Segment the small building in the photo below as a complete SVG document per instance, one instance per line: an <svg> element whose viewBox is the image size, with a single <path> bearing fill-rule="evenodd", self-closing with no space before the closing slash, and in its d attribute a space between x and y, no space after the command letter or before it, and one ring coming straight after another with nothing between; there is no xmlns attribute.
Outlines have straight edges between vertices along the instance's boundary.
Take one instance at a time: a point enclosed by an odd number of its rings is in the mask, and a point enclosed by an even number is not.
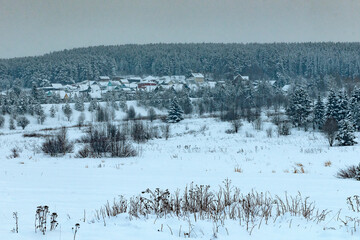
<svg viewBox="0 0 360 240"><path fill-rule="evenodd" d="M191 77L188 79L190 79L194 80L197 84L201 84L205 82L205 79L203 74L201 73L191 73Z"/></svg>

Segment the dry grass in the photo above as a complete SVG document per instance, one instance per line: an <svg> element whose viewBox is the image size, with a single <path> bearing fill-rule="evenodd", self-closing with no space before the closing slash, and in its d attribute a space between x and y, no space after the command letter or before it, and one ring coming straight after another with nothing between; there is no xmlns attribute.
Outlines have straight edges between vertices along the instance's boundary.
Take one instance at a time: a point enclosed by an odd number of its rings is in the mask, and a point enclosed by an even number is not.
<svg viewBox="0 0 360 240"><path fill-rule="evenodd" d="M332 162L330 161L326 161L324 164L325 167L330 167L332 164Z"/></svg>
<svg viewBox="0 0 360 240"><path fill-rule="evenodd" d="M231 180L225 180L219 190L210 190L210 186L206 185L187 185L182 194L178 190L172 193L168 190L162 190L158 188L154 190L147 189L139 195L127 199L121 196L119 200L114 200L112 204L108 202L99 210L95 211L95 220L103 221L106 226L106 219L121 214L129 214L129 219L136 218L147 217L154 214L157 218L164 218L171 216L190 221L190 218L195 221L202 220L212 220L215 225L224 225L225 219L235 220L250 233L255 227L260 228L261 224L271 224L285 215L302 217L307 220L317 223L325 221L329 211L317 209L314 204L314 202L310 202L308 198L303 198L300 193L295 196L289 196L285 193L285 197L273 196L267 192L260 192L252 191L248 193L242 193L239 188L231 186ZM216 229L213 234L218 234Z"/></svg>
<svg viewBox="0 0 360 240"><path fill-rule="evenodd" d="M295 167L294 166L294 170L293 173L296 174L301 174L305 173L305 171L302 165L299 169Z"/></svg>
<svg viewBox="0 0 360 240"><path fill-rule="evenodd" d="M234 167L234 172L241 173L244 171L239 167Z"/></svg>

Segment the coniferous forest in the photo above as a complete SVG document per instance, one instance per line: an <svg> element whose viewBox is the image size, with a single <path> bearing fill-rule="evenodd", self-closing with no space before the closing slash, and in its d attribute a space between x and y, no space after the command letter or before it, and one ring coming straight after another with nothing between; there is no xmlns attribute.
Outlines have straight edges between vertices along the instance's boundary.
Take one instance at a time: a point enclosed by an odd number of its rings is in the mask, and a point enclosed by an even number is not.
<svg viewBox="0 0 360 240"><path fill-rule="evenodd" d="M185 44L160 44L104 46L81 48L50 53L42 56L7 59L0 59L0 82L2 89L10 88L16 82L24 87L30 87L34 84L38 86L44 86L50 82L65 83L72 83L90 79L95 79L99 76L104 75L112 76L119 75L186 75L191 72L200 72L215 79L231 79L238 73L249 76L253 80L266 79L277 80L278 86L306 79L321 85L325 78L330 78L354 81L360 79L360 43L340 43L324 42L322 43L282 43L260 44L256 43L246 44L195 43Z"/></svg>

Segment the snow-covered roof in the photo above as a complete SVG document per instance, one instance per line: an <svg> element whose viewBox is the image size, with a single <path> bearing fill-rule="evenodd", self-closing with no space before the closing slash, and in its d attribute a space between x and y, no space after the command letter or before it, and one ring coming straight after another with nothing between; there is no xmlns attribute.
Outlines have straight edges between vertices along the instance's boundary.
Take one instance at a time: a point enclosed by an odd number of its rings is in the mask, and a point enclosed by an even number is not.
<svg viewBox="0 0 360 240"><path fill-rule="evenodd" d="M282 91L286 92L290 90L289 89L291 88L291 85L285 85L282 87Z"/></svg>
<svg viewBox="0 0 360 240"><path fill-rule="evenodd" d="M192 73L191 75L195 78L204 78L204 75L200 73Z"/></svg>
<svg viewBox="0 0 360 240"><path fill-rule="evenodd" d="M96 99L101 99L101 91L93 91L95 92L90 92L89 94L91 98Z"/></svg>
<svg viewBox="0 0 360 240"><path fill-rule="evenodd" d="M63 88L63 85L60 83L53 83L51 84L52 88L56 88L59 89Z"/></svg>
<svg viewBox="0 0 360 240"><path fill-rule="evenodd" d="M123 84L128 84L129 83L128 79L122 79L119 81Z"/></svg>
<svg viewBox="0 0 360 240"><path fill-rule="evenodd" d="M151 86L145 86L145 90L148 92L150 92L155 90L157 86L153 85L149 85Z"/></svg>
<svg viewBox="0 0 360 240"><path fill-rule="evenodd" d="M210 88L214 88L216 86L216 82L214 81L208 81L207 84Z"/></svg>
<svg viewBox="0 0 360 240"><path fill-rule="evenodd" d="M136 83L130 83L129 86L131 88L137 88L138 84Z"/></svg>
<svg viewBox="0 0 360 240"><path fill-rule="evenodd" d="M175 91L181 91L183 89L184 85L185 84L174 84L173 87Z"/></svg>
<svg viewBox="0 0 360 240"><path fill-rule="evenodd" d="M101 90L99 85L91 85L90 88L91 86L91 90L92 92L99 91Z"/></svg>
<svg viewBox="0 0 360 240"><path fill-rule="evenodd" d="M159 79L158 78L150 75L142 79L142 81L151 81Z"/></svg>
<svg viewBox="0 0 360 240"><path fill-rule="evenodd" d="M110 77L106 76L100 76L99 79L102 80L110 80Z"/></svg>

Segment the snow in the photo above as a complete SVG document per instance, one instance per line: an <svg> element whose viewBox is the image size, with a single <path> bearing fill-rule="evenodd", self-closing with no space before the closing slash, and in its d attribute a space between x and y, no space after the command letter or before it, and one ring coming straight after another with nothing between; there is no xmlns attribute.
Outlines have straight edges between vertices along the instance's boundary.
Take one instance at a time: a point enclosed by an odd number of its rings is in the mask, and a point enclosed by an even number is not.
<svg viewBox="0 0 360 240"><path fill-rule="evenodd" d="M275 132L276 127L266 119L262 130L256 131L250 123L244 122L238 134L226 134L225 130L232 127L229 123L210 118L188 118L176 124L171 124L171 136L168 140L158 139L142 144L133 144L140 152L139 156L125 159L113 158L80 159L75 157L75 152L62 157L52 158L43 154L39 149L42 139L34 138L23 138L23 133L37 132L47 134L53 131L41 131L41 129L74 125L80 113L73 110L72 122L67 122L61 111L61 105L58 105L59 112L55 118L48 117L43 125L36 124L36 119L29 116L31 123L24 131L18 128L12 131L8 129L8 115L0 139L2 157L0 164L0 239L73 239L72 228L78 221L81 225L76 240L119 239L178 239L179 227L188 228L189 223L185 220L172 217L158 219L154 216L130 220L128 213L106 220L106 227L102 221L92 222L96 210L121 195L129 198L148 188L169 189L172 193L177 189L184 190L185 186L191 183L209 185L214 191L227 178L244 193L254 190L260 192L269 192L273 196L296 195L298 192L316 202L316 208L332 210L325 222L317 224L299 217L285 216L273 223L256 226L250 235L238 222L226 219L223 227L219 228L218 239L358 239L360 235L359 231L351 235L351 226L345 227L336 217L339 210L342 209L340 216L356 216L349 209L346 203L347 197L358 194L360 182L352 180L345 180L334 177L339 168L359 163L360 145L345 147L329 147L325 138L318 132L293 129L290 136L277 136ZM59 226L54 232L47 232L45 236L34 232L34 214L38 205L48 205L50 210L58 213ZM194 222L193 238L213 239L213 222L205 220ZM84 134L85 129L69 128L69 136L73 141ZM136 101L128 101L127 106L134 106L136 113L146 116L147 109L137 106ZM14 226L13 212L19 212L19 234L10 232ZM14 146L20 149L20 158L10 158L11 150ZM127 115L121 111L117 111L115 121L120 121ZM267 137L266 129L271 127L274 131L272 139ZM91 121L93 114L86 111L86 121ZM305 173L294 173L301 165ZM159 115L167 112L156 109ZM45 113L52 105L45 105ZM331 166L325 166L325 162L331 162ZM235 168L241 168L241 172L234 171ZM154 124L162 125L158 119ZM75 145L75 150L81 146ZM84 209L86 214L84 223Z"/></svg>

